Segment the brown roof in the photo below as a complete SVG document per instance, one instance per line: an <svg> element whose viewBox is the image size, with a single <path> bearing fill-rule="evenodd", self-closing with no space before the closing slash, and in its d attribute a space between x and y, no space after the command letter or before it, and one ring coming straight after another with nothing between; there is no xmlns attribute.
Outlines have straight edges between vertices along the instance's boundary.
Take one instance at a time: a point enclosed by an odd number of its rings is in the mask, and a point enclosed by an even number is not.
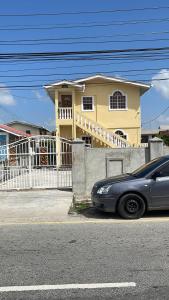
<svg viewBox="0 0 169 300"><path fill-rule="evenodd" d="M7 132L16 136L26 137L30 137L31 135L32 134L28 134L23 131L19 130L16 129L6 125L2 124L0 124L0 130Z"/></svg>

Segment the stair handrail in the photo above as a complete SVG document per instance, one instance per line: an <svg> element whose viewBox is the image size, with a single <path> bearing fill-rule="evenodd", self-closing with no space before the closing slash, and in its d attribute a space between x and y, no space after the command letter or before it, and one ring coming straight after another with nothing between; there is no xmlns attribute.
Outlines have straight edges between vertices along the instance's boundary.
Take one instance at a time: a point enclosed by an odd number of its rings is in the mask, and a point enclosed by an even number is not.
<svg viewBox="0 0 169 300"><path fill-rule="evenodd" d="M107 141L111 143L116 145L117 147L119 146L124 148L125 147L131 147L131 145L123 138L107 129L102 125L92 120L85 116L84 116L78 112L76 112L75 115L75 119L77 123L77 124L81 125L85 128L90 130L91 132L95 133L100 136Z"/></svg>

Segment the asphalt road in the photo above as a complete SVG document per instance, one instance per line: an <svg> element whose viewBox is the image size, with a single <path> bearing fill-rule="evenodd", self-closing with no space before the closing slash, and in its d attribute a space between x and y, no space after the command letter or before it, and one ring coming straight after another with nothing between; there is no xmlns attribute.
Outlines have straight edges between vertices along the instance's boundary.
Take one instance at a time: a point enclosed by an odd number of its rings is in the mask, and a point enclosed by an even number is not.
<svg viewBox="0 0 169 300"><path fill-rule="evenodd" d="M146 222L110 223L93 223L37 225L16 225L0 226L0 299L7 300L24 299L59 299L79 299L90 299L94 300L103 299L154 299L169 299L169 222L157 222L155 220L150 223ZM127 283L136 283L136 286L114 288L76 289L65 289L65 284L80 284ZM10 287L22 286L23 290L25 286L32 286L38 289L35 291L15 291L1 292L1 288ZM44 285L56 285L63 285L61 290L41 290Z"/></svg>

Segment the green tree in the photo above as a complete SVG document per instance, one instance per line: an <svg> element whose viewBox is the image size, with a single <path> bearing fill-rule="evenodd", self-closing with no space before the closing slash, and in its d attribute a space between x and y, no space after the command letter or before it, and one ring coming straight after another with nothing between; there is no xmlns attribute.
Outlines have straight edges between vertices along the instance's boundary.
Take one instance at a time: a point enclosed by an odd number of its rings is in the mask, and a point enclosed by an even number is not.
<svg viewBox="0 0 169 300"><path fill-rule="evenodd" d="M160 136L157 136L163 140L165 145L169 146L169 136L167 135L158 135Z"/></svg>

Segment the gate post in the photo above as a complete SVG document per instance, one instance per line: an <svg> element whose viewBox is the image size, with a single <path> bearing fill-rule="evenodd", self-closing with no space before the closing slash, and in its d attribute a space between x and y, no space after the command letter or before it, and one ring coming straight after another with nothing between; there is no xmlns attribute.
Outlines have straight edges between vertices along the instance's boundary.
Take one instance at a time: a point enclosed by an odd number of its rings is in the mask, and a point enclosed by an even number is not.
<svg viewBox="0 0 169 300"><path fill-rule="evenodd" d="M163 155L163 140L159 138L156 137L149 140L149 159L151 160L155 158L159 157Z"/></svg>
<svg viewBox="0 0 169 300"><path fill-rule="evenodd" d="M80 140L76 140L72 142L72 187L75 198L77 201L80 200L85 200L86 196L86 179L85 160L85 150L86 150L84 141Z"/></svg>

